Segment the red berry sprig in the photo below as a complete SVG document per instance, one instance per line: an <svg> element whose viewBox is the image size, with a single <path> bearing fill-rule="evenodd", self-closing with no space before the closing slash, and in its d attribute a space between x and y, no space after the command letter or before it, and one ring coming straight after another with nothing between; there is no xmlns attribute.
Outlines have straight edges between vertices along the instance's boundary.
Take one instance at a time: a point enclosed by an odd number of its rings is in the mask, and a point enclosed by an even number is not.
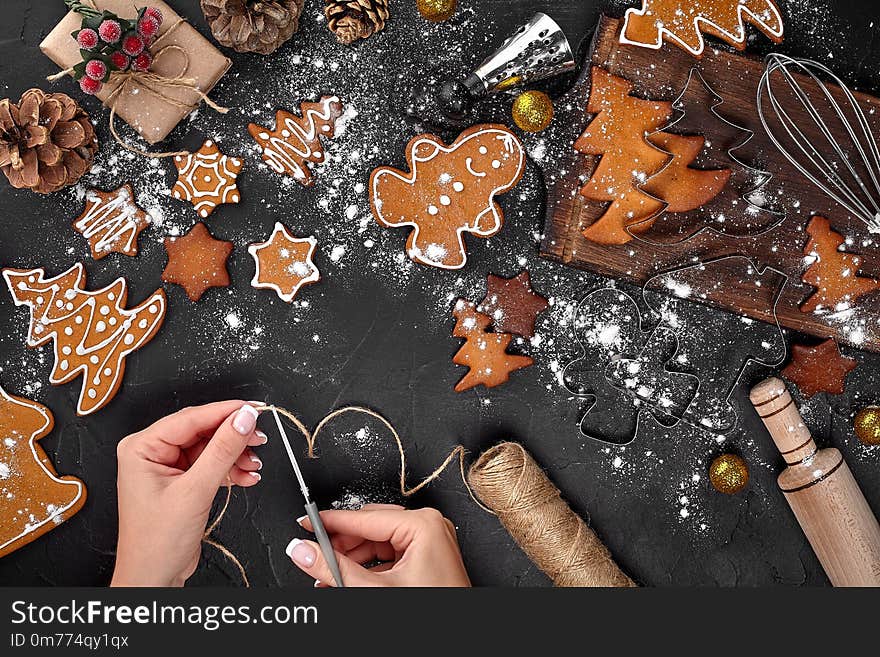
<svg viewBox="0 0 880 657"><path fill-rule="evenodd" d="M79 81L81 90L88 94L98 94L113 73L127 71L148 72L154 60L148 49L157 36L163 21L162 11L154 7L142 7L133 19L124 19L109 11L100 11L77 0L65 0L65 4L83 17L81 27L72 34L80 49L83 60L73 68L75 79Z"/></svg>

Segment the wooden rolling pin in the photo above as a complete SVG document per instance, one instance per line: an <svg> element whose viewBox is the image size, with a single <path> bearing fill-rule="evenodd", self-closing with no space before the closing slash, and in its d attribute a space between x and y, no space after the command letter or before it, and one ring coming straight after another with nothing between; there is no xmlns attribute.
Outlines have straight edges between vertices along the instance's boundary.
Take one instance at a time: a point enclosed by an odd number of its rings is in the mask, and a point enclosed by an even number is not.
<svg viewBox="0 0 880 657"><path fill-rule="evenodd" d="M836 586L880 586L880 526L839 450L832 448L818 449L784 383L779 378L769 378L752 389L749 397L788 466L778 477L778 483L832 584Z"/></svg>

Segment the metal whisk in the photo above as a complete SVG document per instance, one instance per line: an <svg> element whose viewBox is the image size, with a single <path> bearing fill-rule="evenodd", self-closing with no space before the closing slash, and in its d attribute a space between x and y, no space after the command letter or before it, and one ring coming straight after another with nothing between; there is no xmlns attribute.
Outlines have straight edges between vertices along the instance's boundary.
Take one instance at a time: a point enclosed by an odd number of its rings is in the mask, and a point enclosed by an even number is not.
<svg viewBox="0 0 880 657"><path fill-rule="evenodd" d="M865 113L854 95L842 80L823 64L810 60L798 59L772 52L765 60L766 66L757 90L757 109L760 120L772 142L794 167L827 195L865 223L870 233L880 233L880 150ZM848 139L842 144L828 126L841 125ZM796 101L787 107L779 95L779 91ZM841 99L836 98L825 78L839 88ZM782 130L778 132L769 119L771 111ZM780 89L774 89L774 73L783 83ZM815 88L812 95L805 89L805 84ZM806 120L798 110L798 103L806 115Z"/></svg>

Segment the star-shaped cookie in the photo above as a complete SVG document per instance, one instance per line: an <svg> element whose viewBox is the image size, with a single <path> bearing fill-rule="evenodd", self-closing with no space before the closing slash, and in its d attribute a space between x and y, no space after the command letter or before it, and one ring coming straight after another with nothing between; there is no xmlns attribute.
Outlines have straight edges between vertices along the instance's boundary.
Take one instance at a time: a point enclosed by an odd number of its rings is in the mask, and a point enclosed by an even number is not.
<svg viewBox="0 0 880 657"><path fill-rule="evenodd" d="M240 194L236 184L237 177L244 165L240 159L223 154L212 140L207 140L197 152L174 156L174 161L179 173L178 179L171 191L175 198L190 201L195 208L200 217L204 218L210 215L218 205L228 203L239 203Z"/></svg>
<svg viewBox="0 0 880 657"><path fill-rule="evenodd" d="M315 283L320 279L320 274L312 259L318 242L314 237L294 238L280 222L275 224L274 230L268 242L252 244L248 247L248 251L253 257L256 263L256 273L251 283L254 288L273 289L283 301L290 303L302 286Z"/></svg>
<svg viewBox="0 0 880 657"><path fill-rule="evenodd" d="M230 281L226 265L227 260L233 249L233 243L213 238L204 223L198 222L185 236L168 238L163 242L168 255L168 263L162 274L162 280L183 287L190 301L197 302L210 287L229 287Z"/></svg>
<svg viewBox="0 0 880 657"><path fill-rule="evenodd" d="M847 374L857 367L858 361L842 356L835 341L830 339L814 347L795 344L792 348L792 360L782 371L783 376L795 383L805 398L809 398L820 392L838 395L845 391L845 381Z"/></svg>
<svg viewBox="0 0 880 657"><path fill-rule="evenodd" d="M487 278L487 294L477 309L492 318L494 329L499 332L512 333L528 338L534 336L537 315L547 308L549 304L545 298L535 293L530 283L530 276L528 270L524 270L514 278L507 279L491 274Z"/></svg>
<svg viewBox="0 0 880 657"><path fill-rule="evenodd" d="M73 228L88 240L92 256L96 261L114 252L130 256L138 255L138 236L151 222L150 216L136 205L134 191L129 183L112 191L89 190L86 195L86 205L81 215L74 220Z"/></svg>

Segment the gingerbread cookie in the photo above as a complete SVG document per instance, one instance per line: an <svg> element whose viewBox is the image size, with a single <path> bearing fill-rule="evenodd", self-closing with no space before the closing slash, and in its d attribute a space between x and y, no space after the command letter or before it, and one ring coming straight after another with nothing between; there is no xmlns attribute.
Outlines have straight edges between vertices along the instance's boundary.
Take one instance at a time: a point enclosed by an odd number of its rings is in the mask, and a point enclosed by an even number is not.
<svg viewBox="0 0 880 657"><path fill-rule="evenodd" d="M256 272L251 284L254 288L273 289L283 301L290 303L302 286L315 283L320 280L320 274L312 259L318 243L314 237L294 238L281 223L276 223L270 239L263 243L251 244L247 249L256 262Z"/></svg>
<svg viewBox="0 0 880 657"><path fill-rule="evenodd" d="M703 150L706 140L702 135L680 135L663 132L658 132L649 137L650 142L672 156L668 164L641 186L642 190L665 202L664 212L680 213L692 211L706 205L724 189L728 182L732 173L730 169L696 169L689 166Z"/></svg>
<svg viewBox="0 0 880 657"><path fill-rule="evenodd" d="M30 400L10 395L0 386L0 483L0 558L35 540L69 519L81 509L86 500L86 488L82 481L72 476L59 476L38 441L50 433L54 425L54 419L48 408Z"/></svg>
<svg viewBox="0 0 880 657"><path fill-rule="evenodd" d="M847 309L861 296L880 289L880 280L857 275L862 261L859 256L846 253L840 250L845 241L843 236L832 230L828 219L818 215L813 217L807 227L810 238L803 252L812 262L802 276L802 281L817 289L800 307L801 312L808 313L819 311L834 312Z"/></svg>
<svg viewBox="0 0 880 657"><path fill-rule="evenodd" d="M168 257L168 262L162 274L163 281L179 285L183 287L189 299L195 303L211 287L228 287L230 283L226 262L233 249L233 242L214 239L203 222L199 222L183 237L170 237L165 239L164 244Z"/></svg>
<svg viewBox="0 0 880 657"><path fill-rule="evenodd" d="M511 372L530 366L534 361L531 357L509 354L505 352L514 336L504 333L491 333L486 330L493 320L488 316L477 312L475 304L458 298L453 309L453 314L457 321L453 333L454 337L464 338L465 342L453 358L453 363L468 367L469 371L455 387L455 392L462 392L479 385L489 388L498 386L508 381Z"/></svg>
<svg viewBox="0 0 880 657"><path fill-rule="evenodd" d="M745 49L747 36L745 23L751 23L775 43L783 41L783 23L777 4L771 0L643 0L641 10L632 8L627 11L620 37L620 43L660 50L664 41L674 44L698 58L702 57L705 47L705 43L702 32L713 35L725 41L739 50Z"/></svg>
<svg viewBox="0 0 880 657"><path fill-rule="evenodd" d="M292 176L306 187L315 184L308 163L324 163L325 156L320 137L330 138L334 136L336 120L342 115L342 105L338 97L322 97L319 103L305 102L301 104L301 117L280 109L276 113L276 126L274 132L253 123L249 124L248 130L261 149L263 159L276 173Z"/></svg>
<svg viewBox="0 0 880 657"><path fill-rule="evenodd" d="M842 356L836 343L832 338L814 347L796 345L792 346L792 360L782 371L783 376L795 383L805 398L809 398L820 392L838 395L844 393L846 375L857 367L858 361Z"/></svg>
<svg viewBox="0 0 880 657"><path fill-rule="evenodd" d="M53 340L55 359L49 382L59 386L83 375L82 388L76 412L83 417L98 410L111 400L121 384L125 367L125 357L150 341L163 323L166 306L165 294L161 289L133 309L125 309L127 290L126 280L120 278L106 288L93 292L85 290L85 270L80 262L64 273L54 278L47 278L43 269L23 270L3 268L3 274L16 305L30 307L30 328L27 340L28 347L36 347Z"/></svg>
<svg viewBox="0 0 880 657"><path fill-rule="evenodd" d="M664 210L665 203L641 190L640 186L661 169L669 161L669 155L647 141L644 135L657 131L667 123L672 113L672 105L668 102L646 100L630 95L634 86L627 80L611 74L603 68L593 66L592 71L592 85L587 110L595 116L575 143L575 149L588 155L601 156L589 181L580 191L581 195L590 200L609 203L601 217L582 231L586 238L599 244L624 244L632 239L630 232L644 232L653 225L651 219Z"/></svg>
<svg viewBox="0 0 880 657"><path fill-rule="evenodd" d="M522 145L515 135L504 126L487 124L472 127L465 131L448 147L435 135L423 135L412 138L407 148L408 173L386 167L375 169L371 177L371 206L377 222L384 227L412 227L406 247L409 257L416 262L446 269L459 269L465 265L467 256L462 233L470 233L486 239L498 233L503 225L503 214L494 197L511 189L520 181L525 169L525 153Z"/></svg>
<svg viewBox="0 0 880 657"><path fill-rule="evenodd" d="M244 165L240 159L224 155L212 140L207 140L197 152L174 156L175 165L179 173L178 179L172 190L172 195L176 198L191 202L200 217L204 218L210 215L218 205L229 203L236 204L240 202L240 194L236 183L237 177Z"/></svg>
<svg viewBox="0 0 880 657"><path fill-rule="evenodd" d="M151 222L150 216L135 204L133 189L129 183L113 191L105 192L93 189L86 193L86 207L82 214L74 221L73 227L89 241L92 257L97 261L112 252L120 253L129 256L137 256L138 248L137 240L140 234Z"/></svg>
<svg viewBox="0 0 880 657"><path fill-rule="evenodd" d="M491 317L494 329L501 332L517 334L523 337L534 337L536 317L550 305L545 298L535 293L531 286L529 272L524 270L515 277L508 279L491 274L487 278L487 294L477 308L479 312Z"/></svg>

